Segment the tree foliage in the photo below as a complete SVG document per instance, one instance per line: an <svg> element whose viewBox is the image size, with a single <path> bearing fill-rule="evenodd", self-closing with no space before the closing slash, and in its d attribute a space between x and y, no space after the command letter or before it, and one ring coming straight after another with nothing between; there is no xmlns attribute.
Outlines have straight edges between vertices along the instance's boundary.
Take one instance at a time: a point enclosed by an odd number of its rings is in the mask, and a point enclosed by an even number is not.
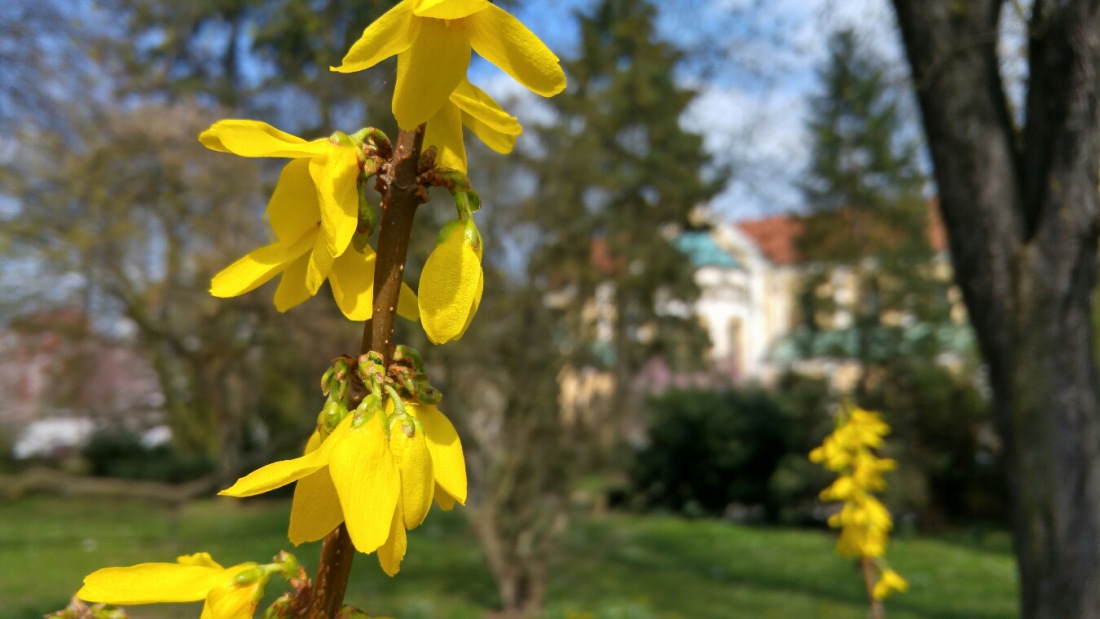
<svg viewBox="0 0 1100 619"><path fill-rule="evenodd" d="M691 263L671 243L678 231L689 225L689 212L715 195L720 179L704 176L710 165L699 135L683 130L679 120L695 93L676 84L675 74L680 55L673 46L658 39L654 30L655 7L642 0L604 0L589 13L578 15L581 36L579 58L565 63L571 87L551 103L557 117L554 125L537 131L540 154L537 163L538 188L530 206L531 218L545 236L534 252L529 268L556 297L562 316L562 343L574 365L604 367L613 373L619 395L614 406L626 407L625 397L643 362L662 352L669 360L700 359L705 337L692 320L660 310L672 300L690 303L697 294Z"/></svg>
<svg viewBox="0 0 1100 619"><path fill-rule="evenodd" d="M886 64L860 43L856 31L844 30L831 35L828 58L819 71L820 93L812 99L808 128L813 138L809 168L802 188L812 212L806 219L798 243L808 270L801 295L806 344L813 348L814 334L824 330L851 329L856 339L855 351L830 351L837 356L853 355L863 365L865 380L869 370L916 350L916 354L932 360L944 349L937 337L937 329L949 323L948 283L931 242L939 216L923 194L926 183L920 164L920 143L912 134L903 104L907 91L892 81ZM923 335L915 336L916 327L923 328Z"/></svg>

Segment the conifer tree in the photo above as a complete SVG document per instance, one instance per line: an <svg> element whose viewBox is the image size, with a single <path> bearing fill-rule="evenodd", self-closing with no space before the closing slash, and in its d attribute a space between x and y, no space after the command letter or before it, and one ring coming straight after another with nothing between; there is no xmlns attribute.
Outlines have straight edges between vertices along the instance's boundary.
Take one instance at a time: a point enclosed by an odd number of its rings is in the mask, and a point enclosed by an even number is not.
<svg viewBox="0 0 1100 619"><path fill-rule="evenodd" d="M565 348L574 363L611 369L616 379L612 410L623 410L632 383L646 359L662 352L668 359L682 356L686 335L705 342L692 319L662 311L662 303L668 300L691 301L697 294L690 262L671 242L687 224L690 211L714 196L720 179L703 177L710 164L699 135L684 130L679 121L695 93L677 84L674 77L682 55L670 44L659 40L654 30L655 8L646 0L602 0L590 13L578 15L581 33L579 58L565 64L571 88L551 102L558 116L556 123L537 132L546 157L538 162L539 187L531 211L545 238L531 260L531 272L541 274L548 289L559 294ZM700 347L687 346L698 359Z"/></svg>
<svg viewBox="0 0 1100 619"><path fill-rule="evenodd" d="M935 250L930 244L931 208L922 193L926 180L920 168L920 143L908 135L902 104L904 93L892 83L884 62L860 44L854 30L836 32L829 42L829 58L819 72L821 93L813 99L808 127L813 139L810 164L802 190L811 209L798 242L808 269L802 296L807 336L802 342L806 355L856 358L864 369L857 390L862 394L872 370L908 353L932 359L941 350L935 329L923 329L925 336L912 340L913 325L941 325L948 318L947 283L935 271ZM837 329L845 331L847 338L835 338Z"/></svg>

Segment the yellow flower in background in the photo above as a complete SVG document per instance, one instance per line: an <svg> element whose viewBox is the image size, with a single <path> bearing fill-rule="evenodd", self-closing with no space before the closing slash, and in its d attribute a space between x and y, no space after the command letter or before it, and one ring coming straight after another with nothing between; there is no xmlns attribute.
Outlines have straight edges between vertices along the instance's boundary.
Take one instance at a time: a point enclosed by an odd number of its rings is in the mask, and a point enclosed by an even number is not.
<svg viewBox="0 0 1100 619"><path fill-rule="evenodd" d="M866 493L860 493L856 497L846 500L840 512L830 517L828 521L829 526L841 529L841 536L836 549L839 555L853 557L880 557L884 555L889 532L893 525L889 512L881 502Z"/></svg>
<svg viewBox="0 0 1100 619"><path fill-rule="evenodd" d="M287 195L295 197L304 196L311 188L316 194L315 200L320 206L320 221L324 246L332 257L340 256L349 245L357 227L359 207L357 181L360 171L357 149L334 138L325 138L307 141L282 131L262 122L249 120L222 120L200 134L199 141L210 150L231 153L246 157L274 157L295 159L300 171L290 176L282 175L276 194L282 187ZM285 188L283 183L293 183L295 187Z"/></svg>
<svg viewBox="0 0 1100 619"><path fill-rule="evenodd" d="M516 137L522 133L522 128L515 117L508 114L488 95L464 78L440 109L428 120L424 140L424 146L435 146L438 151L436 162L438 167L457 170L466 175L467 169L467 159L464 144L462 127L466 126L484 143L497 153L508 154L514 148Z"/></svg>
<svg viewBox="0 0 1100 619"><path fill-rule="evenodd" d="M364 321L372 317L375 254L368 244L361 253L355 246L340 247L340 256L334 258L327 246L327 238L322 232L322 207L310 178L311 161L299 158L284 167L266 213L276 238L275 242L251 252L224 269L213 278L210 291L213 296L221 298L233 297L252 291L281 273L282 277L274 296L275 307L282 313L315 295L325 279L329 281L335 300L346 317L354 321ZM415 293L403 282L398 304L398 314L411 320L417 320L419 312Z"/></svg>
<svg viewBox="0 0 1100 619"><path fill-rule="evenodd" d="M811 451L809 459L838 474L837 479L819 494L822 500L843 502L842 508L828 519L829 527L842 529L836 547L837 555L864 559L865 569L869 569L867 561L872 560L882 572L871 593L875 599L881 599L896 591L904 591L908 585L895 571L885 567L881 558L885 553L893 522L889 511L873 493L886 488L884 473L896 469L896 460L878 457L873 450L882 447L889 428L878 413L855 408L842 411L835 431L825 438L821 446Z"/></svg>
<svg viewBox="0 0 1100 619"><path fill-rule="evenodd" d="M452 221L440 234L440 240L426 262L419 283L419 306L421 323L430 341L437 345L460 339L471 323L480 303L484 286L484 278L481 264L482 252L481 238L471 219Z"/></svg>
<svg viewBox="0 0 1100 619"><path fill-rule="evenodd" d="M879 458L864 449L853 458L852 471L853 484L866 491L880 491L886 488L884 473L894 470L897 464L895 460L887 458Z"/></svg>
<svg viewBox="0 0 1100 619"><path fill-rule="evenodd" d="M178 603L205 600L201 619L246 619L251 618L258 602L262 598L267 576L257 569L257 563L243 563L226 568L215 562L207 552L178 557L177 563L146 563L133 566L100 569L86 577L77 597L88 602L122 605L137 605L155 603Z"/></svg>
<svg viewBox="0 0 1100 619"><path fill-rule="evenodd" d="M908 590L908 582L895 571L891 569L887 569L882 574L873 589L872 596L877 600L881 600L885 599L896 592L904 592Z"/></svg>
<svg viewBox="0 0 1100 619"><path fill-rule="evenodd" d="M553 96L565 88L566 80L558 58L518 19L486 0L404 0L369 26L334 71L349 72L364 70L391 56L398 56L397 77L392 109L401 129L411 130L435 115L466 76L472 50L504 71L532 91L543 96Z"/></svg>
<svg viewBox="0 0 1100 619"><path fill-rule="evenodd" d="M301 458L272 463L244 477L220 494L239 497L253 496L298 480L292 505L289 538L294 545L321 539L342 522L346 522L348 532L357 550L366 553L377 551L381 567L391 576L398 572L407 546L405 531L419 526L425 519L433 499L445 510L466 500L466 473L461 443L451 423L435 406L407 403L404 408L421 426L398 417L392 420L387 432L382 414L375 414L355 426L354 415L348 415L323 442L315 432Z"/></svg>
<svg viewBox="0 0 1100 619"><path fill-rule="evenodd" d="M881 418L879 413L856 408L851 411L847 422L844 426L842 431L837 434L838 440L851 449L856 449L860 447L879 448L883 445L883 439L889 432L889 427Z"/></svg>

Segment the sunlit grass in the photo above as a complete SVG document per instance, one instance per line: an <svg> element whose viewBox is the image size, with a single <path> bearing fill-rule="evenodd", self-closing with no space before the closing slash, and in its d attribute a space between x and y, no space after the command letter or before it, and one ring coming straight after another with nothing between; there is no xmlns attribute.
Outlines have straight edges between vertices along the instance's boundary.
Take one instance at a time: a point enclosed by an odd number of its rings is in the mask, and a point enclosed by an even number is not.
<svg viewBox="0 0 1100 619"><path fill-rule="evenodd" d="M548 606L551 619L722 619L779 618L862 619L867 615L861 580L852 563L831 554L834 538L828 532L744 527L721 522L663 517L616 516L578 522L563 542L560 558L551 571ZM139 503L95 503L36 498L0 506L0 619L31 618L63 606L85 574L101 566L172 560L177 554L207 550L225 564L265 558L285 547L286 501L201 501L177 513ZM357 558L348 600L378 614L390 613L401 619L479 619L497 604L496 591L487 566L461 515L435 512L410 538L410 549L401 574L392 580L379 571L374 556ZM1015 616L1014 566L1002 536L979 540L941 538L896 540L889 552L892 564L911 581L911 591L889 602L890 619L1008 619ZM198 617L198 606L162 606L132 608L134 618ZM292 550L311 569L317 560L317 543Z"/></svg>

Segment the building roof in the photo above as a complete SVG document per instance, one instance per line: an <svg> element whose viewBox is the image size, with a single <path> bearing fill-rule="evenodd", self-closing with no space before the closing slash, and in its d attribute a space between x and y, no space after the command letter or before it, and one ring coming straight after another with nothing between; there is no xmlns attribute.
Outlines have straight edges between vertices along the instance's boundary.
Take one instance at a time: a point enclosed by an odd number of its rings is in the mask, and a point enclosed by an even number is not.
<svg viewBox="0 0 1100 619"><path fill-rule="evenodd" d="M797 239L804 229L805 215L781 214L763 218L743 221L736 224L740 231L750 237L764 255L772 262L778 265L788 265L802 261ZM940 213L939 200L934 198L928 202L929 210L926 231L927 238L932 249L938 252L946 250L948 245L946 230Z"/></svg>
<svg viewBox="0 0 1100 619"><path fill-rule="evenodd" d="M682 233L675 239L674 244L680 251L687 255L695 267L711 266L732 269L743 268L736 258L717 244L711 231L705 230L701 231L690 231Z"/></svg>
<svg viewBox="0 0 1100 619"><path fill-rule="evenodd" d="M792 215L784 214L759 219L742 221L736 224L741 231L752 239L762 253L772 262L779 265L788 265L799 261L800 255L796 243L798 235L802 232L803 223L800 217Z"/></svg>

